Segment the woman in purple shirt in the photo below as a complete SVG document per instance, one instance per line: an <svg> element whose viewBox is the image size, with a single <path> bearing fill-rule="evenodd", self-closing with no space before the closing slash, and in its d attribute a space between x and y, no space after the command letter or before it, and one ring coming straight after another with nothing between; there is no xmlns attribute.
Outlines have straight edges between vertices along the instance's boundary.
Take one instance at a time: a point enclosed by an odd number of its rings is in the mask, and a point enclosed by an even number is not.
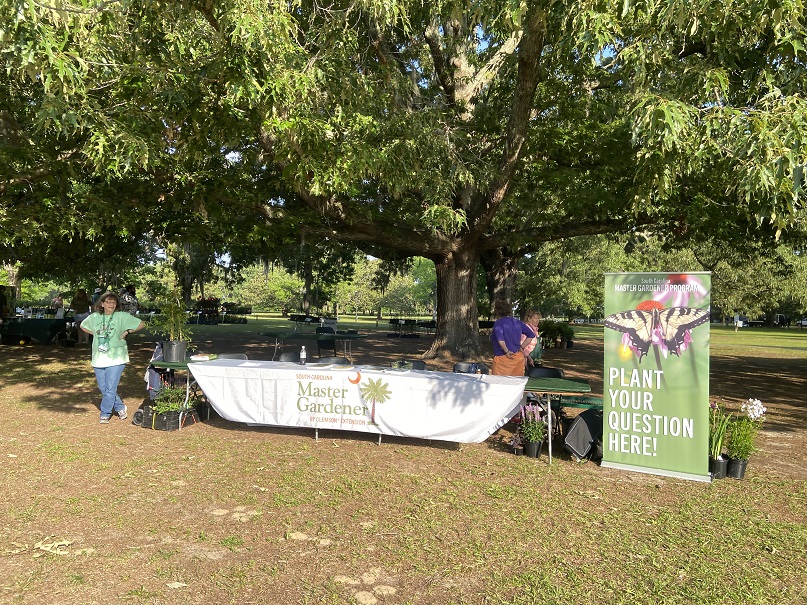
<svg viewBox="0 0 807 605"><path fill-rule="evenodd" d="M512 308L509 302L499 299L494 302L494 314L496 318L491 334L494 356L491 374L498 375L524 376L525 360L524 348L535 342L536 334L530 327L518 319L512 317ZM522 335L526 337L522 344Z"/></svg>

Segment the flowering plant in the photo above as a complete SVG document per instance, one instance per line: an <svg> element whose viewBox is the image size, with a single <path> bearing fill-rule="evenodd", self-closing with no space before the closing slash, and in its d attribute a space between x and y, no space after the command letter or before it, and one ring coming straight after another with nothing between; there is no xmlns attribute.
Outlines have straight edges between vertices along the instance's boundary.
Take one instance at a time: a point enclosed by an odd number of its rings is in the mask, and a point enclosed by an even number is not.
<svg viewBox="0 0 807 605"><path fill-rule="evenodd" d="M544 440L546 433L546 425L541 417L541 408L536 404L521 405L521 419L519 431L524 442L540 443Z"/></svg>
<svg viewBox="0 0 807 605"><path fill-rule="evenodd" d="M713 402L710 404L709 423L709 457L715 460L719 459L722 454L723 443L729 423L731 419L731 413L727 414L723 408Z"/></svg>
<svg viewBox="0 0 807 605"><path fill-rule="evenodd" d="M745 412L750 420L762 422L763 421L767 410L760 400L751 398L742 404L741 411Z"/></svg>
<svg viewBox="0 0 807 605"><path fill-rule="evenodd" d="M742 404L741 410L746 415L731 422L728 432L727 447L727 454L731 458L747 461L757 449L755 445L756 437L765 419L766 409L760 400L751 398Z"/></svg>

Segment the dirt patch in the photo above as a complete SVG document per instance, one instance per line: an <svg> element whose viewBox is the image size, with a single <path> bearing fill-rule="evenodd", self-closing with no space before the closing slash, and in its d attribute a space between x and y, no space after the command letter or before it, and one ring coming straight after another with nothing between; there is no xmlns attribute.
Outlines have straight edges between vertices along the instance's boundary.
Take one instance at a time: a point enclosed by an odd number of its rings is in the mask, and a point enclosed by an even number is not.
<svg viewBox="0 0 807 605"><path fill-rule="evenodd" d="M577 514L597 514L604 500L613 503L630 494L626 515L635 507L659 508L704 487L657 477L619 472L592 464L578 465L561 451L554 466L516 466L507 448L507 426L480 445L392 438L379 448L372 435L322 430L318 444L309 430L242 426L216 418L175 434L144 430L114 418L108 426L98 425L98 399L87 348L0 347L3 381L0 385L0 453L5 501L0 517L0 602L256 603L339 602L376 603L473 603L498 573L519 560L502 541L519 539L506 531L509 522L543 506L542 493L553 493L574 504ZM807 417L801 397L804 363L800 360L749 359L712 359L711 395L734 407L748 397L762 398L769 411L758 452L749 468L748 489L760 489L754 479L804 481ZM590 382L596 395L602 393L602 344L582 340L571 349L546 351L544 362ZM380 364L419 356L428 348L428 339L390 338L382 334L352 344L355 363ZM230 331L225 326L196 341L200 351L245 353L254 359L270 359L275 348L256 334ZM144 373L153 347L146 336L133 337L131 361L120 388L132 412L145 397ZM554 540L529 545L560 562L574 528L567 511L556 510L544 526ZM770 505L768 516L800 519L796 511ZM447 562L441 556L462 542L462 556ZM432 369L451 371L453 359L429 363ZM711 486L730 494L737 482ZM498 481L503 473L511 473L511 487ZM425 529L429 539L409 540Z"/></svg>

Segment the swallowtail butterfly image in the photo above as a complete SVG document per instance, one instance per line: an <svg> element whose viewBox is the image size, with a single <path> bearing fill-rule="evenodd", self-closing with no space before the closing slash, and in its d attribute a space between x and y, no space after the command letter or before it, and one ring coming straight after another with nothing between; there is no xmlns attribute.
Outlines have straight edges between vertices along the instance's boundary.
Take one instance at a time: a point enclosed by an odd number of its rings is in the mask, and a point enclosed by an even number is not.
<svg viewBox="0 0 807 605"><path fill-rule="evenodd" d="M659 348L665 359L669 351L679 357L687 348L692 341L690 330L709 321L710 315L709 310L686 307L678 307L664 308L662 304L656 301L645 301L637 305L637 309L610 314L604 321L606 327L623 333L622 343L633 351L639 358L640 363L652 345Z"/></svg>

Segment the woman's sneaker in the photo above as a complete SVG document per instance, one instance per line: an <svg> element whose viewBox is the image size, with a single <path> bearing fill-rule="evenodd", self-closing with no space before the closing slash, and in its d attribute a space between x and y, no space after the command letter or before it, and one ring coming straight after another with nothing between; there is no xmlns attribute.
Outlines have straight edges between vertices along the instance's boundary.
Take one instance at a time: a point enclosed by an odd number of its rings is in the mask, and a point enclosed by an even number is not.
<svg viewBox="0 0 807 605"><path fill-rule="evenodd" d="M126 404L123 408L124 409L119 410L117 413L120 419L124 420L128 417Z"/></svg>
<svg viewBox="0 0 807 605"><path fill-rule="evenodd" d="M101 417L100 420L100 424L109 424L110 420L110 417Z"/></svg>

